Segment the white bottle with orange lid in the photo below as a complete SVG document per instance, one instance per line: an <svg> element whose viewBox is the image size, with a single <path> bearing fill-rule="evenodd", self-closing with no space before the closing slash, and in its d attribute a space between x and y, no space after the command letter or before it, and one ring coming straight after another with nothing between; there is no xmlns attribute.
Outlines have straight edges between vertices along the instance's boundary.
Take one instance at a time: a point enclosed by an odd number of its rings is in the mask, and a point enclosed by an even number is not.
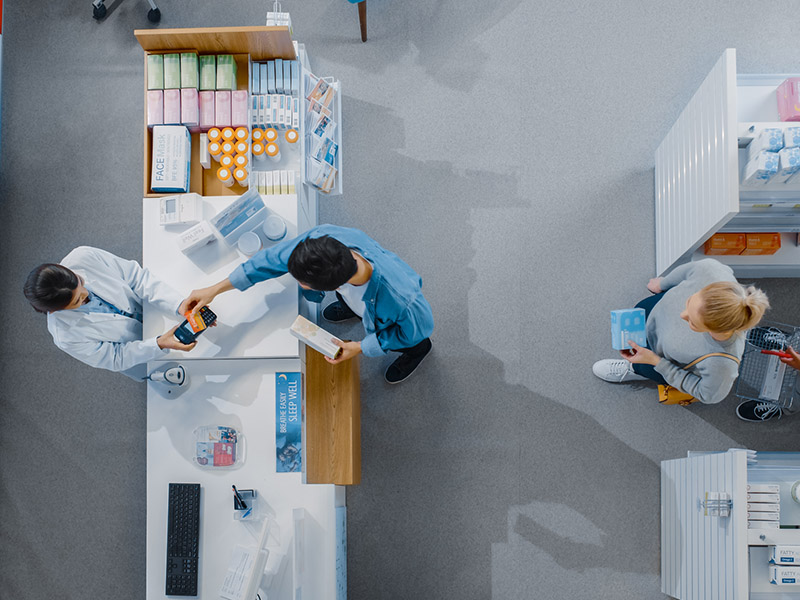
<svg viewBox="0 0 800 600"><path fill-rule="evenodd" d="M233 141L235 136L234 129L230 127L225 127L222 131L222 139L225 141Z"/></svg>
<svg viewBox="0 0 800 600"><path fill-rule="evenodd" d="M234 145L232 141L224 141L221 143L222 153L225 154L233 154L235 150Z"/></svg>
<svg viewBox="0 0 800 600"><path fill-rule="evenodd" d="M251 148L254 160L264 160L265 145L260 141L256 141L252 144L252 148Z"/></svg>
<svg viewBox="0 0 800 600"><path fill-rule="evenodd" d="M207 133L209 142L218 142L222 141L222 133L219 128L213 127Z"/></svg>
<svg viewBox="0 0 800 600"><path fill-rule="evenodd" d="M250 135L246 127L239 127L234 130L234 139L238 141L247 141Z"/></svg>
<svg viewBox="0 0 800 600"><path fill-rule="evenodd" d="M252 129L251 137L253 142L263 142L265 138L265 134L263 129L257 128Z"/></svg>
<svg viewBox="0 0 800 600"><path fill-rule="evenodd" d="M248 158L246 154L236 154L233 158L233 162L235 167L246 167L248 164Z"/></svg>
<svg viewBox="0 0 800 600"><path fill-rule="evenodd" d="M276 129L272 128L267 128L264 132L264 139L267 143L272 142L277 142L278 138L278 133Z"/></svg>
<svg viewBox="0 0 800 600"><path fill-rule="evenodd" d="M280 159L280 151L278 145L275 143L268 143L265 148L265 153L268 158L277 163Z"/></svg>
<svg viewBox="0 0 800 600"><path fill-rule="evenodd" d="M230 169L234 166L234 159L233 155L229 154L223 154L219 160L221 166Z"/></svg>
<svg viewBox="0 0 800 600"><path fill-rule="evenodd" d="M232 186L234 182L234 178L231 172L231 170L225 167L220 167L217 171L217 177L224 185L228 187Z"/></svg>
<svg viewBox="0 0 800 600"><path fill-rule="evenodd" d="M290 129L285 132L285 139L287 143L291 144L296 144L299 138L298 132L294 129ZM289 147L294 147L293 145Z"/></svg>
<svg viewBox="0 0 800 600"><path fill-rule="evenodd" d="M219 161L222 155L222 147L220 143L216 141L212 142L209 142L208 147L208 151L211 156L214 160Z"/></svg>
<svg viewBox="0 0 800 600"><path fill-rule="evenodd" d="M234 149L235 153L240 154L246 154L249 148L249 145L247 141L237 141L234 145Z"/></svg>
<svg viewBox="0 0 800 600"><path fill-rule="evenodd" d="M242 167L238 167L234 169L233 174L234 179L242 186L247 186L248 172L246 168Z"/></svg>

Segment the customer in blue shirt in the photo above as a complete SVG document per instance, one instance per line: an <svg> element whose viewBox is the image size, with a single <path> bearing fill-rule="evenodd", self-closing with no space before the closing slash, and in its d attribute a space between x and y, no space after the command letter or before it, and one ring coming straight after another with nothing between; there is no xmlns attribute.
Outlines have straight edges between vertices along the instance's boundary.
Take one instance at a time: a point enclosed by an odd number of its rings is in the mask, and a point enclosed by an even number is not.
<svg viewBox="0 0 800 600"><path fill-rule="evenodd" d="M282 242L260 252L237 268L224 280L212 286L194 291L181 303L180 312L196 311L213 300L220 293L234 289L244 291L256 283L290 273L298 282L309 301L321 302L326 292L335 290L338 300L325 308L322 315L327 321L338 322L357 317L361 319L367 334L361 342L341 342L343 352L336 360L326 359L335 364L347 360L361 353L371 357L380 356L392 351L402 353L387 369L384 377L388 383L398 383L408 378L433 347L429 338L434 327L431 308L421 292L422 280L405 262L359 230L331 225L320 225L294 239Z"/></svg>

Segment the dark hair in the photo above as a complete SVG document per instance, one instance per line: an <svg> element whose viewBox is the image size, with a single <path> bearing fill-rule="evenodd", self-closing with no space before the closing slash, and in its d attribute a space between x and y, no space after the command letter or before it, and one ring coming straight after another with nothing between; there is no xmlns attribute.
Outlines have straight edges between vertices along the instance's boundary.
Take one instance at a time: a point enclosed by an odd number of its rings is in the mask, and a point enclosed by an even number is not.
<svg viewBox="0 0 800 600"><path fill-rule="evenodd" d="M349 248L334 238L326 235L318 238L308 238L300 242L291 253L288 262L288 268L291 275L299 282L319 291L332 291L344 284L356 274L358 265Z"/></svg>
<svg viewBox="0 0 800 600"><path fill-rule="evenodd" d="M64 266L57 264L47 263L39 266L30 272L24 286L24 292L25 296L37 312L44 313L62 310L72 301L74 290L79 286L79 280L76 274Z"/></svg>

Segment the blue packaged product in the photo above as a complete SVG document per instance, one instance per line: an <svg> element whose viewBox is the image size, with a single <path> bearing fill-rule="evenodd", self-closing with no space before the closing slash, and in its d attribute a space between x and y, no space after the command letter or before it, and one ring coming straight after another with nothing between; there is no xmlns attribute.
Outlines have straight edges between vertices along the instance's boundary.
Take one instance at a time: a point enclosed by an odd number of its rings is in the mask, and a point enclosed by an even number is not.
<svg viewBox="0 0 800 600"><path fill-rule="evenodd" d="M612 347L617 350L632 349L628 342L630 340L643 347L647 346L645 326L645 310L640 308L611 310L611 319Z"/></svg>

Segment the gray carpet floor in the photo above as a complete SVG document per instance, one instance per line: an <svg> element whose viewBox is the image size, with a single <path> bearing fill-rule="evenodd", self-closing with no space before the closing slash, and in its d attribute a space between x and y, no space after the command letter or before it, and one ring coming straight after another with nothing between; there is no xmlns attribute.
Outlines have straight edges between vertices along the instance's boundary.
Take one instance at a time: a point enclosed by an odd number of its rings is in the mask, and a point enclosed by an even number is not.
<svg viewBox="0 0 800 600"><path fill-rule="evenodd" d="M605 384L590 373L594 360L609 356L608 309L631 305L646 295L645 284L654 273L653 154L660 141L725 47L736 47L740 72L798 72L800 44L791 0L762 3L680 0L657 4L634 1L561 3L530 0L407 2L368 0L369 42L359 42L356 8L342 1L283 1L294 21L295 38L305 43L317 74L338 76L344 89L344 196L321 200L321 221L360 227L419 270L436 319L433 353L409 382L390 388L380 378L386 360L363 360L363 483L348 491L348 575L350 599L445 599L659 598L659 461L695 451L747 447L763 450L797 450L797 418L756 426L738 421L735 396L716 406L660 407L650 386ZM141 260L142 95L143 58L131 30L148 27L145 2L115 0L102 24L92 21L90 0L59 2L5 2L2 75L2 169L0 386L0 597L12 599L143 598L145 587L145 388L121 376L90 369L55 349L43 323L20 293L26 272L41 262L57 261L76 245L89 244ZM162 28L263 24L268 1L161 0ZM760 280L772 301L771 319L800 324L799 280Z"/></svg>

